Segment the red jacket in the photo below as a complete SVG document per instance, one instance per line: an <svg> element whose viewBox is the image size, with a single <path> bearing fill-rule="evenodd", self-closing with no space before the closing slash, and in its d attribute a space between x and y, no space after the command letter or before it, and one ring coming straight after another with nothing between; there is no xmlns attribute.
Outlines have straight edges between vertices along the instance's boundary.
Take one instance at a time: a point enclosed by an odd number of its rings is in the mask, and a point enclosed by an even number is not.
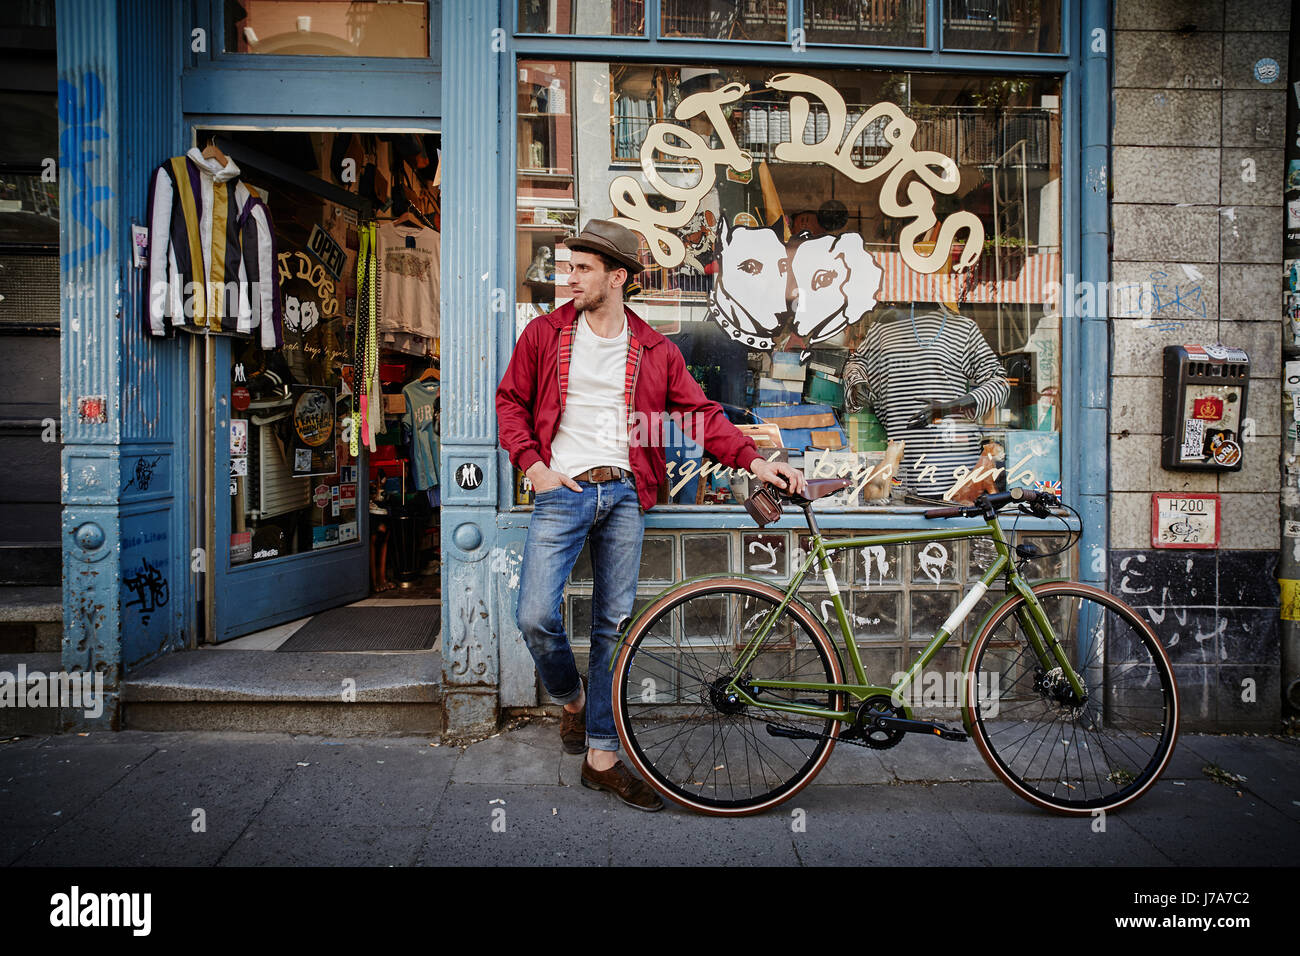
<svg viewBox="0 0 1300 956"><path fill-rule="evenodd" d="M659 488L666 478L661 412L693 414L685 431L726 467L747 468L760 456L753 442L730 423L719 404L708 399L689 373L680 350L624 306L628 330L628 356L625 378L625 401L629 411L629 457L642 508L649 510L658 500ZM523 472L540 460L549 467L552 442L560 422L567 390L569 363L578 314L571 302L530 322L517 342L508 367L496 392L499 440L514 465Z"/></svg>

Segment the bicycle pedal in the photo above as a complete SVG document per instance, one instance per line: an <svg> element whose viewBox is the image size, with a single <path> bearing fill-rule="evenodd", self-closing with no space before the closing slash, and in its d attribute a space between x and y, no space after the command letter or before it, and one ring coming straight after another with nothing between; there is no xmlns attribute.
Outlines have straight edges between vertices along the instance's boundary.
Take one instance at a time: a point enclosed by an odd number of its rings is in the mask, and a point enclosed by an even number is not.
<svg viewBox="0 0 1300 956"><path fill-rule="evenodd" d="M800 731L795 729L783 727L771 724L766 724L766 730L769 736L791 739L820 739L824 735Z"/></svg>
<svg viewBox="0 0 1300 956"><path fill-rule="evenodd" d="M969 739L967 733L963 730L955 728L951 728L936 724L934 727L934 733L942 739L963 742Z"/></svg>

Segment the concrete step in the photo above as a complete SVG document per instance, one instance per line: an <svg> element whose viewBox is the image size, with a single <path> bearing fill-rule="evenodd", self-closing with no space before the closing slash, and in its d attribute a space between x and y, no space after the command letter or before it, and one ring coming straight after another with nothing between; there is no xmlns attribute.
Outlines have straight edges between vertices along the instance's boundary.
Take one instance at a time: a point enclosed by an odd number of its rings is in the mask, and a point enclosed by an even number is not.
<svg viewBox="0 0 1300 956"><path fill-rule="evenodd" d="M122 728L134 730L266 731L341 736L385 734L440 735L444 727L441 655L436 651L369 653L330 652L294 653L259 650L204 649L172 653L131 673L122 685Z"/></svg>
<svg viewBox="0 0 1300 956"><path fill-rule="evenodd" d="M12 654L60 652L63 626L62 591L60 587L37 586L7 586L0 586L0 654Z"/></svg>

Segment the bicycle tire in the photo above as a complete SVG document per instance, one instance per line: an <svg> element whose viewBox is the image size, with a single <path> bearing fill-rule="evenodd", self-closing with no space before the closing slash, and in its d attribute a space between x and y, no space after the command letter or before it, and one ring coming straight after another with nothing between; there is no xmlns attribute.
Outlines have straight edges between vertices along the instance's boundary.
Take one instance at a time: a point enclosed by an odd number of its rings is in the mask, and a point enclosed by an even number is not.
<svg viewBox="0 0 1300 956"><path fill-rule="evenodd" d="M718 816L740 816L761 812L791 798L817 775L833 750L840 723L742 705L734 712L725 712L720 688L731 675L729 668L745 641L740 638L785 598L773 585L740 577L694 581L663 594L633 623L619 651L613 674L614 719L628 758L647 783L667 799L695 811ZM747 671L750 676L842 684L842 669L836 648L815 616L799 602L790 602ZM760 692L772 702L811 701L829 709L839 709L840 693L768 690ZM823 736L812 739L791 739L768 735L766 723L798 727Z"/></svg>
<svg viewBox="0 0 1300 956"><path fill-rule="evenodd" d="M1156 782L1172 754L1177 735L1179 708L1177 688L1168 656L1150 625L1125 603L1105 591L1076 582L1038 584L1033 591L1084 682L1087 698L1081 705L1071 700L1058 668L1044 669L1029 643L1018 613L1029 605L1018 595L994 611L972 644L965 676L964 718L983 757L1001 781L1026 801L1057 813L1080 816L1115 810L1137 799ZM1080 660L1078 642L1085 634L1090 645Z"/></svg>

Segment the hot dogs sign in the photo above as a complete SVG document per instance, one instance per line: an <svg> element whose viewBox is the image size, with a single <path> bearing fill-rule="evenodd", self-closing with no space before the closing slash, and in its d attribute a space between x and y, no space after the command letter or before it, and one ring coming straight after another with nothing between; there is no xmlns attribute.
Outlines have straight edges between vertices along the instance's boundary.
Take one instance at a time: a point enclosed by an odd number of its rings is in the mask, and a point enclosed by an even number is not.
<svg viewBox="0 0 1300 956"><path fill-rule="evenodd" d="M825 164L858 184L883 179L878 203L884 215L909 221L900 231L899 250L903 262L918 273L936 273L950 261L955 242L964 242L954 271L962 272L974 266L983 247L984 229L976 214L956 211L939 223L934 211L935 195L956 192L960 179L956 162L941 153L913 148L917 125L893 102L878 102L850 124L846 101L829 83L804 74L783 73L766 80L766 87L790 93L790 140L775 146L774 155L780 162ZM759 349L771 349L773 336L792 320L794 332L813 343L830 338L874 307L882 273L857 233L823 236L787 246L774 230L736 226L722 234L721 273L710 299L710 314L733 338ZM652 124L640 149L641 167L650 193L633 176L619 176L610 183L609 193L617 222L645 237L656 262L667 269L682 265L688 253L677 231L691 222L715 185L720 166L742 175L753 168L753 156L738 145L723 110L750 92L748 84L734 82L694 94L683 99L673 114L682 123L697 117L707 118L720 145L691 128L671 123ZM868 167L854 163L852 145L872 127L882 125L881 134L889 152ZM668 180L656 166L656 156L698 164L699 179L690 186ZM808 143L803 134L812 109L813 97L827 113L826 134ZM679 206L662 211L653 207L649 195L662 196ZM917 244L938 225L937 238L922 253Z"/></svg>

